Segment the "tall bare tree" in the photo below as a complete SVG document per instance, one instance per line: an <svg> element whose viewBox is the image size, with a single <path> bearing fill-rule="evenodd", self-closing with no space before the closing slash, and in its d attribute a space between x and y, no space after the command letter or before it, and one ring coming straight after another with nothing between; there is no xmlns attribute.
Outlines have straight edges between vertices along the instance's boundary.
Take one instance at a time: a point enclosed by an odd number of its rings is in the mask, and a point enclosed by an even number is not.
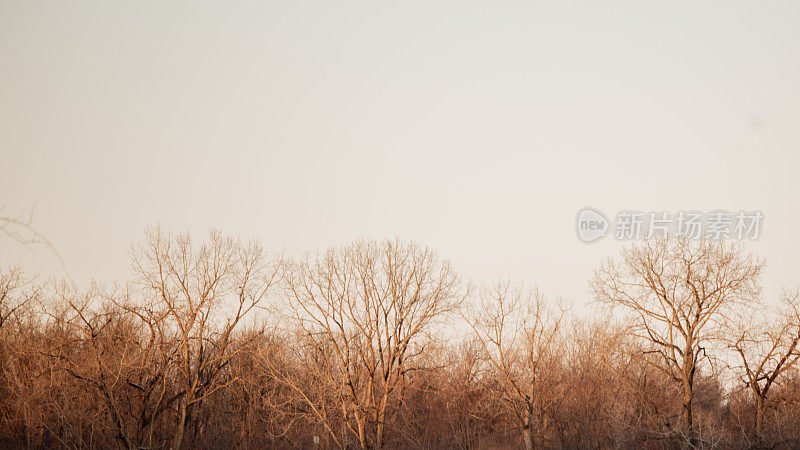
<svg viewBox="0 0 800 450"><path fill-rule="evenodd" d="M610 259L602 263L591 282L596 300L602 304L620 308L628 314L631 333L651 344L653 353L661 362L656 366L663 370L682 387L682 431L694 446L697 441L694 426L692 401L694 394L696 372L701 361L707 356L705 349L711 339L718 336L724 318L733 306L755 300L760 292L759 278L763 267L763 262L739 246L718 241L693 241L660 239L646 241L626 247L617 261Z"/></svg>
<svg viewBox="0 0 800 450"><path fill-rule="evenodd" d="M549 402L554 401L559 395L543 395L544 384L541 379L546 366L556 361L561 330L565 312L563 308L553 309L538 291L512 287L510 281L500 281L481 290L479 304L467 318L485 354L498 377L502 398L514 414L521 429L525 448L533 450L535 443L535 420L537 416L542 419Z"/></svg>
<svg viewBox="0 0 800 450"><path fill-rule="evenodd" d="M796 365L800 356L800 296L797 291L791 293L784 293L782 300L782 308L777 317L765 315L763 310L759 309L756 313L760 316L761 320L753 318L746 322L740 322L739 328L728 337L729 346L733 349L738 357L739 363L734 367L744 386L750 390L755 401L755 435L758 440L763 439L764 419L765 412L770 408L776 406L769 395L771 387L779 382L779 377Z"/></svg>
<svg viewBox="0 0 800 450"><path fill-rule="evenodd" d="M346 426L357 436L361 448L381 448L385 441L405 375L414 368L414 360L430 339L436 321L460 306L466 294L459 277L448 262L439 259L435 253L414 243L405 243L398 240L385 240L380 242L357 242L341 248L334 248L315 258L307 257L289 267L285 273L289 314L314 349L319 368L332 383ZM328 426L332 439L337 439L334 427Z"/></svg>
<svg viewBox="0 0 800 450"><path fill-rule="evenodd" d="M180 395L177 411L177 423L172 444L173 449L181 448L186 431L192 424L197 432L202 432L202 425L197 422L200 407L206 398L234 381L230 379L223 380L220 375L232 358L250 343L236 332L244 327L246 318L266 303L268 292L277 279L279 265L267 259L260 244L254 241L243 243L236 237L225 237L217 231L212 231L207 241L195 247L188 234L172 235L156 228L148 231L145 243L131 252L142 304L147 310L164 317L166 329L173 335L178 347L177 374Z"/></svg>

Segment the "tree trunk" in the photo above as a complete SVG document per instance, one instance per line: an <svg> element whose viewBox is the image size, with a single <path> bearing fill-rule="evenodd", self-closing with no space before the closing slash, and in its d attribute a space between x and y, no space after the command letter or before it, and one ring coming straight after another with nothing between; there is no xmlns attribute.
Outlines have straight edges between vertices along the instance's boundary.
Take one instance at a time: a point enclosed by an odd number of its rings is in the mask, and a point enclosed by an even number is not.
<svg viewBox="0 0 800 450"><path fill-rule="evenodd" d="M365 417L360 417L357 413L356 416L359 442L361 446L362 450L367 450L368 446L366 438L365 421L366 421Z"/></svg>
<svg viewBox="0 0 800 450"><path fill-rule="evenodd" d="M532 426L530 423L524 426L523 433L523 437L524 445L526 450L534 450L534 444Z"/></svg>
<svg viewBox="0 0 800 450"><path fill-rule="evenodd" d="M764 414L765 406L764 398L761 396L757 396L756 399L755 427L755 435L758 440L762 439L763 427L763 418Z"/></svg>
<svg viewBox="0 0 800 450"><path fill-rule="evenodd" d="M381 400L379 407L378 412L376 419L376 431L374 447L376 450L380 450L382 446L386 415L386 411L388 402L388 394L384 393Z"/></svg>
<svg viewBox="0 0 800 450"><path fill-rule="evenodd" d="M692 398L692 386L688 383L684 385L683 408L682 414L683 430L687 435L691 433L693 426Z"/></svg>
<svg viewBox="0 0 800 450"><path fill-rule="evenodd" d="M693 379L695 370L693 349L687 345L686 356L684 360L683 386L684 390L683 397L683 404L682 419L683 431L688 439L691 446L696 448L697 444L697 439L694 432L693 421L693 409L692 405L693 395Z"/></svg>
<svg viewBox="0 0 800 450"><path fill-rule="evenodd" d="M184 436L186 423L187 413L186 399L182 399L180 403L178 414L178 422L176 426L175 434L173 438L173 442L171 448L173 450L180 450Z"/></svg>
<svg viewBox="0 0 800 450"><path fill-rule="evenodd" d="M523 424L523 442L526 450L534 450L533 426L534 416L533 402L529 401L526 406L527 412L526 417Z"/></svg>

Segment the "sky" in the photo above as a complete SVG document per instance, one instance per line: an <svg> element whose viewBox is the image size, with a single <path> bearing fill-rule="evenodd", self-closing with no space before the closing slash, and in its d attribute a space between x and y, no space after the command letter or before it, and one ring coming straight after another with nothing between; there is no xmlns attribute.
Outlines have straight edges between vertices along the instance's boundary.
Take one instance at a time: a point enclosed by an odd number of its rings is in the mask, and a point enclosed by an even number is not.
<svg viewBox="0 0 800 450"><path fill-rule="evenodd" d="M591 300L588 281L601 259L618 254L624 243L610 237L588 245L577 238L575 220L579 210L588 205L612 217L619 211L758 210L765 216L759 239L745 244L766 259L765 295L771 299L800 282L797 234L800 145L800 2L779 2L388 2L0 1L0 205L5 216L25 215L35 206L33 225L57 247L73 280L111 282L129 277L129 249L142 239L145 228L154 224L202 238L211 227L261 241L272 254L296 255L360 239L398 236L430 246L476 284L507 276L584 308ZM55 256L41 248L28 248L0 234L0 265L19 264L44 276L65 276Z"/></svg>

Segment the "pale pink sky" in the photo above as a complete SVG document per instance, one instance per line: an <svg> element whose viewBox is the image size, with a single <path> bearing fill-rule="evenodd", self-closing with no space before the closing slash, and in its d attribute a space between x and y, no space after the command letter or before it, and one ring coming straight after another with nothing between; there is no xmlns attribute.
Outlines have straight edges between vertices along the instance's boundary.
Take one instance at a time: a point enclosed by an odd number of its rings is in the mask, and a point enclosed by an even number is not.
<svg viewBox="0 0 800 450"><path fill-rule="evenodd" d="M0 1L0 201L8 215L37 205L36 226L57 245L77 282L94 277L107 281L127 276L127 246L154 222L201 236L210 226L262 240L267 249L295 254L364 237L400 236L430 245L476 282L506 275L540 285L546 294L569 297L580 305L589 299L587 281L600 258L617 253L621 243L611 239L589 246L577 240L573 222L580 207L593 206L611 215L620 209L663 210L762 210L765 220L761 239L750 246L768 259L765 283L769 296L800 282L797 203L800 123L800 2L503 2L200 2ZM43 251L31 251L0 235L0 264L19 263L46 274L59 271L55 258Z"/></svg>

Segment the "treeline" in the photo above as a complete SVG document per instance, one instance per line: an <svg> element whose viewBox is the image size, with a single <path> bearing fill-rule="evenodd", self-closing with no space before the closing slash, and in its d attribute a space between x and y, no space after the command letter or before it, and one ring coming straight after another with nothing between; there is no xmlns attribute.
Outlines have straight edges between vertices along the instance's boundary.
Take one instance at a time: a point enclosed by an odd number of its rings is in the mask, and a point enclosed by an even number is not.
<svg viewBox="0 0 800 450"><path fill-rule="evenodd" d="M800 381L796 363L800 355L800 302L788 291L775 311L760 301L761 260L740 247L719 242L645 241L600 264L591 283L601 317L579 320L563 302L506 281L476 287L459 276L450 264L428 248L398 240L363 241L294 259L268 256L259 244L214 232L200 244L155 228L131 252L131 281L112 287L43 281L12 267L0 273L0 447L151 448L800 448Z"/></svg>

